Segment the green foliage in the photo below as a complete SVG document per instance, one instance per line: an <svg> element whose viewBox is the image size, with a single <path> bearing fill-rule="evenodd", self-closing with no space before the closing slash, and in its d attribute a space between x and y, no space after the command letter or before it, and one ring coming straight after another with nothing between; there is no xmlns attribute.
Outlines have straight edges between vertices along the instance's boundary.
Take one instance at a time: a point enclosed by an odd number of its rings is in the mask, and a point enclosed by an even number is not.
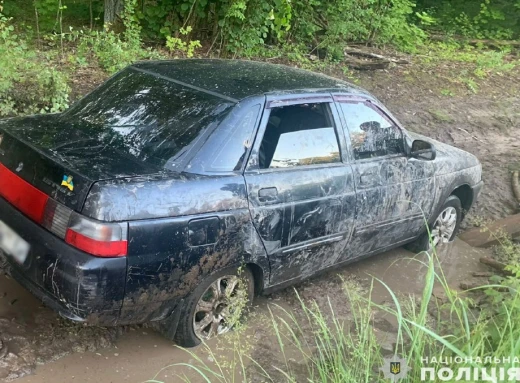
<svg viewBox="0 0 520 383"><path fill-rule="evenodd" d="M197 48L201 48L202 46L199 40L190 40L184 41L180 38L176 37L168 36L166 38L166 47L172 52L180 52L184 56L189 58L193 57L194 53ZM182 28L180 30L180 34L186 37L193 30L189 25L186 29Z"/></svg>
<svg viewBox="0 0 520 383"><path fill-rule="evenodd" d="M517 38L520 34L520 2L515 0L418 0L418 8L423 9L427 9L437 20L436 27L441 29L446 32L464 36L468 38L475 38L484 39L488 38L497 39L508 39Z"/></svg>
<svg viewBox="0 0 520 383"><path fill-rule="evenodd" d="M147 41L161 39L183 55L196 50L195 44L189 49L190 41L209 42L212 50L220 55L243 56L256 56L263 46L280 46L296 44L305 47L304 52L316 54L335 60L342 59L344 46L352 41L378 45L392 45L403 51L414 52L428 39L425 30L432 29L469 38L491 38L506 39L519 37L520 31L520 0L286 0L125 0L125 14L121 16L125 37L119 38L118 32L113 36L99 36L104 41L98 49L101 56L106 56L113 45L118 57L124 56L119 51L120 43L130 43L122 48L139 52L131 42L143 38ZM83 29L86 25L99 26L103 17L103 0L9 0L5 13L32 27L23 32L61 33L61 26ZM191 27L190 40L186 41L181 31ZM106 68L114 68L114 63L105 63ZM129 61L123 57L123 63Z"/></svg>
<svg viewBox="0 0 520 383"><path fill-rule="evenodd" d="M68 107L68 95L70 90L67 84L67 77L50 63L49 57L29 49L25 40L15 33L11 20L3 15L2 6L0 2L0 68L2 68L2 76L0 76L0 116L4 116L52 112L58 112Z"/></svg>
<svg viewBox="0 0 520 383"><path fill-rule="evenodd" d="M162 56L157 52L149 48L147 49L143 48L141 40L141 28L135 10L137 6L137 0L126 0L123 14L121 16L125 29L122 34L116 32L107 25L103 31L92 31L85 33L81 31L77 36L79 40L78 51L78 63L83 63L89 61L84 58L92 54L96 58L103 69L110 73L113 73L136 61L143 59L161 58Z"/></svg>
<svg viewBox="0 0 520 383"><path fill-rule="evenodd" d="M293 28L295 38L312 43L329 51L331 56L342 56L342 50L346 41L360 41L379 44L393 44L403 50L413 51L422 43L426 36L422 30L410 22L409 18L414 14L414 4L408 0L336 0L332 7L329 1L319 0L312 0L308 2L295 2L294 9L296 22Z"/></svg>
<svg viewBox="0 0 520 383"><path fill-rule="evenodd" d="M143 26L144 36L151 38L164 37L170 36L176 27L180 22L178 18L173 16L175 7L175 2L162 1L153 6L148 6L145 2L145 6L141 7L137 10L136 15Z"/></svg>
<svg viewBox="0 0 520 383"><path fill-rule="evenodd" d="M17 23L22 23L32 26L35 30L36 20L36 14L38 17L38 27L43 34L55 32L59 32L59 26L58 13L60 5L58 0L5 0L4 14L9 17L13 17ZM104 0L63 0L61 7L65 6L63 14L64 24L68 26L71 25L77 27L88 25L92 22L95 25L101 26L101 24Z"/></svg>
<svg viewBox="0 0 520 383"><path fill-rule="evenodd" d="M225 44L225 49L235 55L253 56L258 49L266 43L272 42L276 44L284 42L285 35L291 27L290 22L292 18L292 7L289 0L270 0L266 1L258 0L231 0L225 4L221 11L221 16L218 21L222 38L222 43Z"/></svg>

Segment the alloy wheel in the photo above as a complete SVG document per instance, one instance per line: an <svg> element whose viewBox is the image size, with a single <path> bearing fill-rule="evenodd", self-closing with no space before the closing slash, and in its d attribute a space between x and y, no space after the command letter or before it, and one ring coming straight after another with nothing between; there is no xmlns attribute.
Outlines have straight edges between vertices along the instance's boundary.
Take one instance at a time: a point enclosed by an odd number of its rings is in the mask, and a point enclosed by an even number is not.
<svg viewBox="0 0 520 383"><path fill-rule="evenodd" d="M457 210L453 207L449 206L440 213L435 222L431 231L431 235L433 246L436 246L444 243L448 243L451 239L455 230L457 223Z"/></svg>
<svg viewBox="0 0 520 383"><path fill-rule="evenodd" d="M236 320L237 312L241 310L243 302L245 302L241 284L239 277L234 275L227 275L219 278L210 285L202 295L196 306L193 319L193 326L195 334L200 340L206 340L218 335L228 332L233 326Z"/></svg>

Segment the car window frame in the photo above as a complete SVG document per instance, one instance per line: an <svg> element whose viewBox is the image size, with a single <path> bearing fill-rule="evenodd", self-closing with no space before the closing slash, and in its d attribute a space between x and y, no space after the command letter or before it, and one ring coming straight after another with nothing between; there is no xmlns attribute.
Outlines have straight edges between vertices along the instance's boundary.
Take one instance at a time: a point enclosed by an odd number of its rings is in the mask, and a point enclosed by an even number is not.
<svg viewBox="0 0 520 383"><path fill-rule="evenodd" d="M190 165L197 156L201 154L202 149L212 134L218 130L223 121L206 134L203 140L196 147L191 154L183 163L182 170L187 173L206 175L211 176L243 174L249 162L249 159L254 146L254 142L263 118L266 104L265 100L265 96L252 96L240 101L232 107L233 109L242 106L241 117L244 117L249 109L258 105L260 107L249 139L250 143L241 165L240 169L228 171L193 171L190 167ZM230 113L234 112L230 109Z"/></svg>
<svg viewBox="0 0 520 383"><path fill-rule="evenodd" d="M334 95L333 98L335 103L344 128L344 134L348 149L350 162L360 163L404 157L408 158L409 155L407 143L407 136L406 131L395 119L375 102L369 98L356 95ZM341 107L341 103L356 104L363 103L387 120L400 130L402 136L403 146L403 152L399 154L387 154L387 155L361 159L356 159L354 153L352 143L350 136L350 130L348 122L347 124L347 119ZM349 133L345 135L345 129Z"/></svg>
<svg viewBox="0 0 520 383"><path fill-rule="evenodd" d="M266 96L266 102L262 114L261 121L254 138L254 142L247 161L244 173L262 173L283 172L314 169L343 166L348 159L346 145L342 123L337 107L331 94L327 93L308 96L307 95L271 96ZM289 167L285 168L271 168L263 169L259 168L259 150L266 130L270 115L272 109L283 106L308 104L311 103L323 103L328 104L331 116L340 154L340 161L332 163L316 164Z"/></svg>

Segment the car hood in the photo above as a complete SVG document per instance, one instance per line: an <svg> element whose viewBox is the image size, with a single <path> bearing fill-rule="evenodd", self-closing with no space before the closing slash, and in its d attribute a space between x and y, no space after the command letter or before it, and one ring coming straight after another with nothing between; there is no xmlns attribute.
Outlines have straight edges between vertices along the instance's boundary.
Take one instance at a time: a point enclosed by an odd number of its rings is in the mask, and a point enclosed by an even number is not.
<svg viewBox="0 0 520 383"><path fill-rule="evenodd" d="M450 173L478 166L480 166L479 160L472 154L463 150L422 135L416 133L408 132L408 134L412 141L418 139L431 143L435 147L436 153L436 157L435 161L436 167L436 174L439 175Z"/></svg>

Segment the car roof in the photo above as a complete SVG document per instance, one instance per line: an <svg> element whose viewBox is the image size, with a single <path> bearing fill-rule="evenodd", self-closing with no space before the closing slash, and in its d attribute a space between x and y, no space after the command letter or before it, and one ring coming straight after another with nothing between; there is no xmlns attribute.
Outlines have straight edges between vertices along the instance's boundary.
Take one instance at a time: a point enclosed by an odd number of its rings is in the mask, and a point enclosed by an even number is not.
<svg viewBox="0 0 520 383"><path fill-rule="evenodd" d="M367 94L364 90L347 82L321 74L287 66L254 61L214 59L176 59L178 60L146 61L133 64L133 68L180 84L236 102L247 97L263 94L309 93L319 91L324 91L348 93Z"/></svg>

